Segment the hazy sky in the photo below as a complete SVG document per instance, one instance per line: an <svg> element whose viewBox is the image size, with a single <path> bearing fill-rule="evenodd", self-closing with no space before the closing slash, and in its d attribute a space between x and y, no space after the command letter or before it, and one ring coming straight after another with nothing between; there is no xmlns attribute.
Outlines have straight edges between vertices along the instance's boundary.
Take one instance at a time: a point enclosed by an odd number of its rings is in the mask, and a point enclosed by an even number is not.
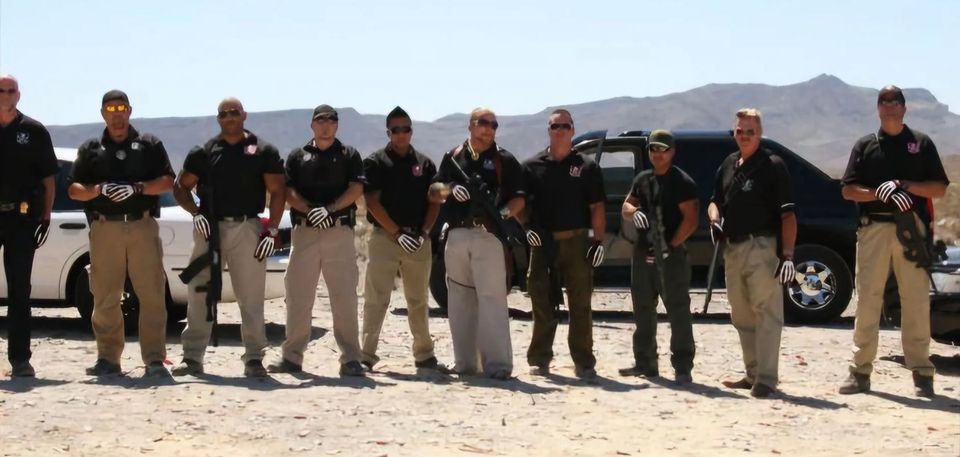
<svg viewBox="0 0 960 457"><path fill-rule="evenodd" d="M249 112L312 107L320 103L353 107L363 113L385 113L399 103L416 119L427 120L485 105L503 114L535 113L546 107L623 96L645 97L683 91L708 83L751 82L781 85L804 81L826 72L852 84L877 88L888 83L929 89L954 112L960 112L960 59L956 59L960 10L959 1L655 1L502 1L498 0L392 1L95 1L0 0L0 71L19 77L22 95L19 109L49 125L99 121L99 100L105 91L119 87L130 95L135 117L212 115L220 98L237 95Z"/></svg>

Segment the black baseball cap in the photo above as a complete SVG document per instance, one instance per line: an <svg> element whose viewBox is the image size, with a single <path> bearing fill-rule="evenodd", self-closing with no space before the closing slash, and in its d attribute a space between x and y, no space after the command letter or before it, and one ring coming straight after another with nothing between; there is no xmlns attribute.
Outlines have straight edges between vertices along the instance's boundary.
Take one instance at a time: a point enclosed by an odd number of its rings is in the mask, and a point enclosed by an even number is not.
<svg viewBox="0 0 960 457"><path fill-rule="evenodd" d="M103 95L102 102L102 106L111 101L121 101L129 106L129 99L126 93L120 90L115 89L107 92Z"/></svg>
<svg viewBox="0 0 960 457"><path fill-rule="evenodd" d="M323 104L316 107L313 112L312 118L313 120L320 119L327 119L338 120L338 114L336 110L328 104Z"/></svg>
<svg viewBox="0 0 960 457"><path fill-rule="evenodd" d="M903 104L905 104L905 99L902 90L898 87L894 85L887 85L880 89L877 100L878 105L883 99L888 99L892 96Z"/></svg>

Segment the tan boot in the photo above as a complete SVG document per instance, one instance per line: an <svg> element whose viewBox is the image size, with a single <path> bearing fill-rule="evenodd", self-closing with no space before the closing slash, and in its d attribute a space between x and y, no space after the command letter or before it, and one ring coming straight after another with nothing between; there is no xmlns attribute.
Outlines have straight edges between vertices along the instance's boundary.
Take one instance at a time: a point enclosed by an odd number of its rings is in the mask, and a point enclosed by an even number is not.
<svg viewBox="0 0 960 457"><path fill-rule="evenodd" d="M870 390L870 374L851 373L837 391L841 394L846 395L866 392Z"/></svg>

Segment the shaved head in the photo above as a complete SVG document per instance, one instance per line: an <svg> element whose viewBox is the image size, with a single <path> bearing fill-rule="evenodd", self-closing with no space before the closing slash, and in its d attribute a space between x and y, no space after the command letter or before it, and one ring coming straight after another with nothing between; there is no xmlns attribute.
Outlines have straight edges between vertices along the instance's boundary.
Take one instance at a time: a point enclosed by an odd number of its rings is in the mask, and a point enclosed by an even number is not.
<svg viewBox="0 0 960 457"><path fill-rule="evenodd" d="M243 106L239 99L235 97L227 97L220 102L218 106L218 113L227 109L238 109L243 111Z"/></svg>
<svg viewBox="0 0 960 457"><path fill-rule="evenodd" d="M18 89L18 82L16 78L12 75L8 74L0 74L0 83L4 83L8 82L13 84L12 88Z"/></svg>
<svg viewBox="0 0 960 457"><path fill-rule="evenodd" d="M16 114L16 106L20 99L20 93L17 79L13 76L9 74L0 74L0 125L5 125L11 121Z"/></svg>

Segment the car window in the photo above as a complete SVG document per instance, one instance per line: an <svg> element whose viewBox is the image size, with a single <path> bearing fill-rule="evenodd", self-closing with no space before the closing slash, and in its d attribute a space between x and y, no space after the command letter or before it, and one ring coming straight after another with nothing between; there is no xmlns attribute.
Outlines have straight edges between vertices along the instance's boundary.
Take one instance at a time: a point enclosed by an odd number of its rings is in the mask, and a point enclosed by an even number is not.
<svg viewBox="0 0 960 457"><path fill-rule="evenodd" d="M701 210L704 211L712 194L717 170L725 158L737 150L736 142L732 138L704 139L678 139L677 144L677 149L674 159L674 165L681 169L689 175L697 185L698 195L701 205ZM700 217L700 226L706 226L707 221L706 217ZM649 159L645 157L645 163L649 166Z"/></svg>

